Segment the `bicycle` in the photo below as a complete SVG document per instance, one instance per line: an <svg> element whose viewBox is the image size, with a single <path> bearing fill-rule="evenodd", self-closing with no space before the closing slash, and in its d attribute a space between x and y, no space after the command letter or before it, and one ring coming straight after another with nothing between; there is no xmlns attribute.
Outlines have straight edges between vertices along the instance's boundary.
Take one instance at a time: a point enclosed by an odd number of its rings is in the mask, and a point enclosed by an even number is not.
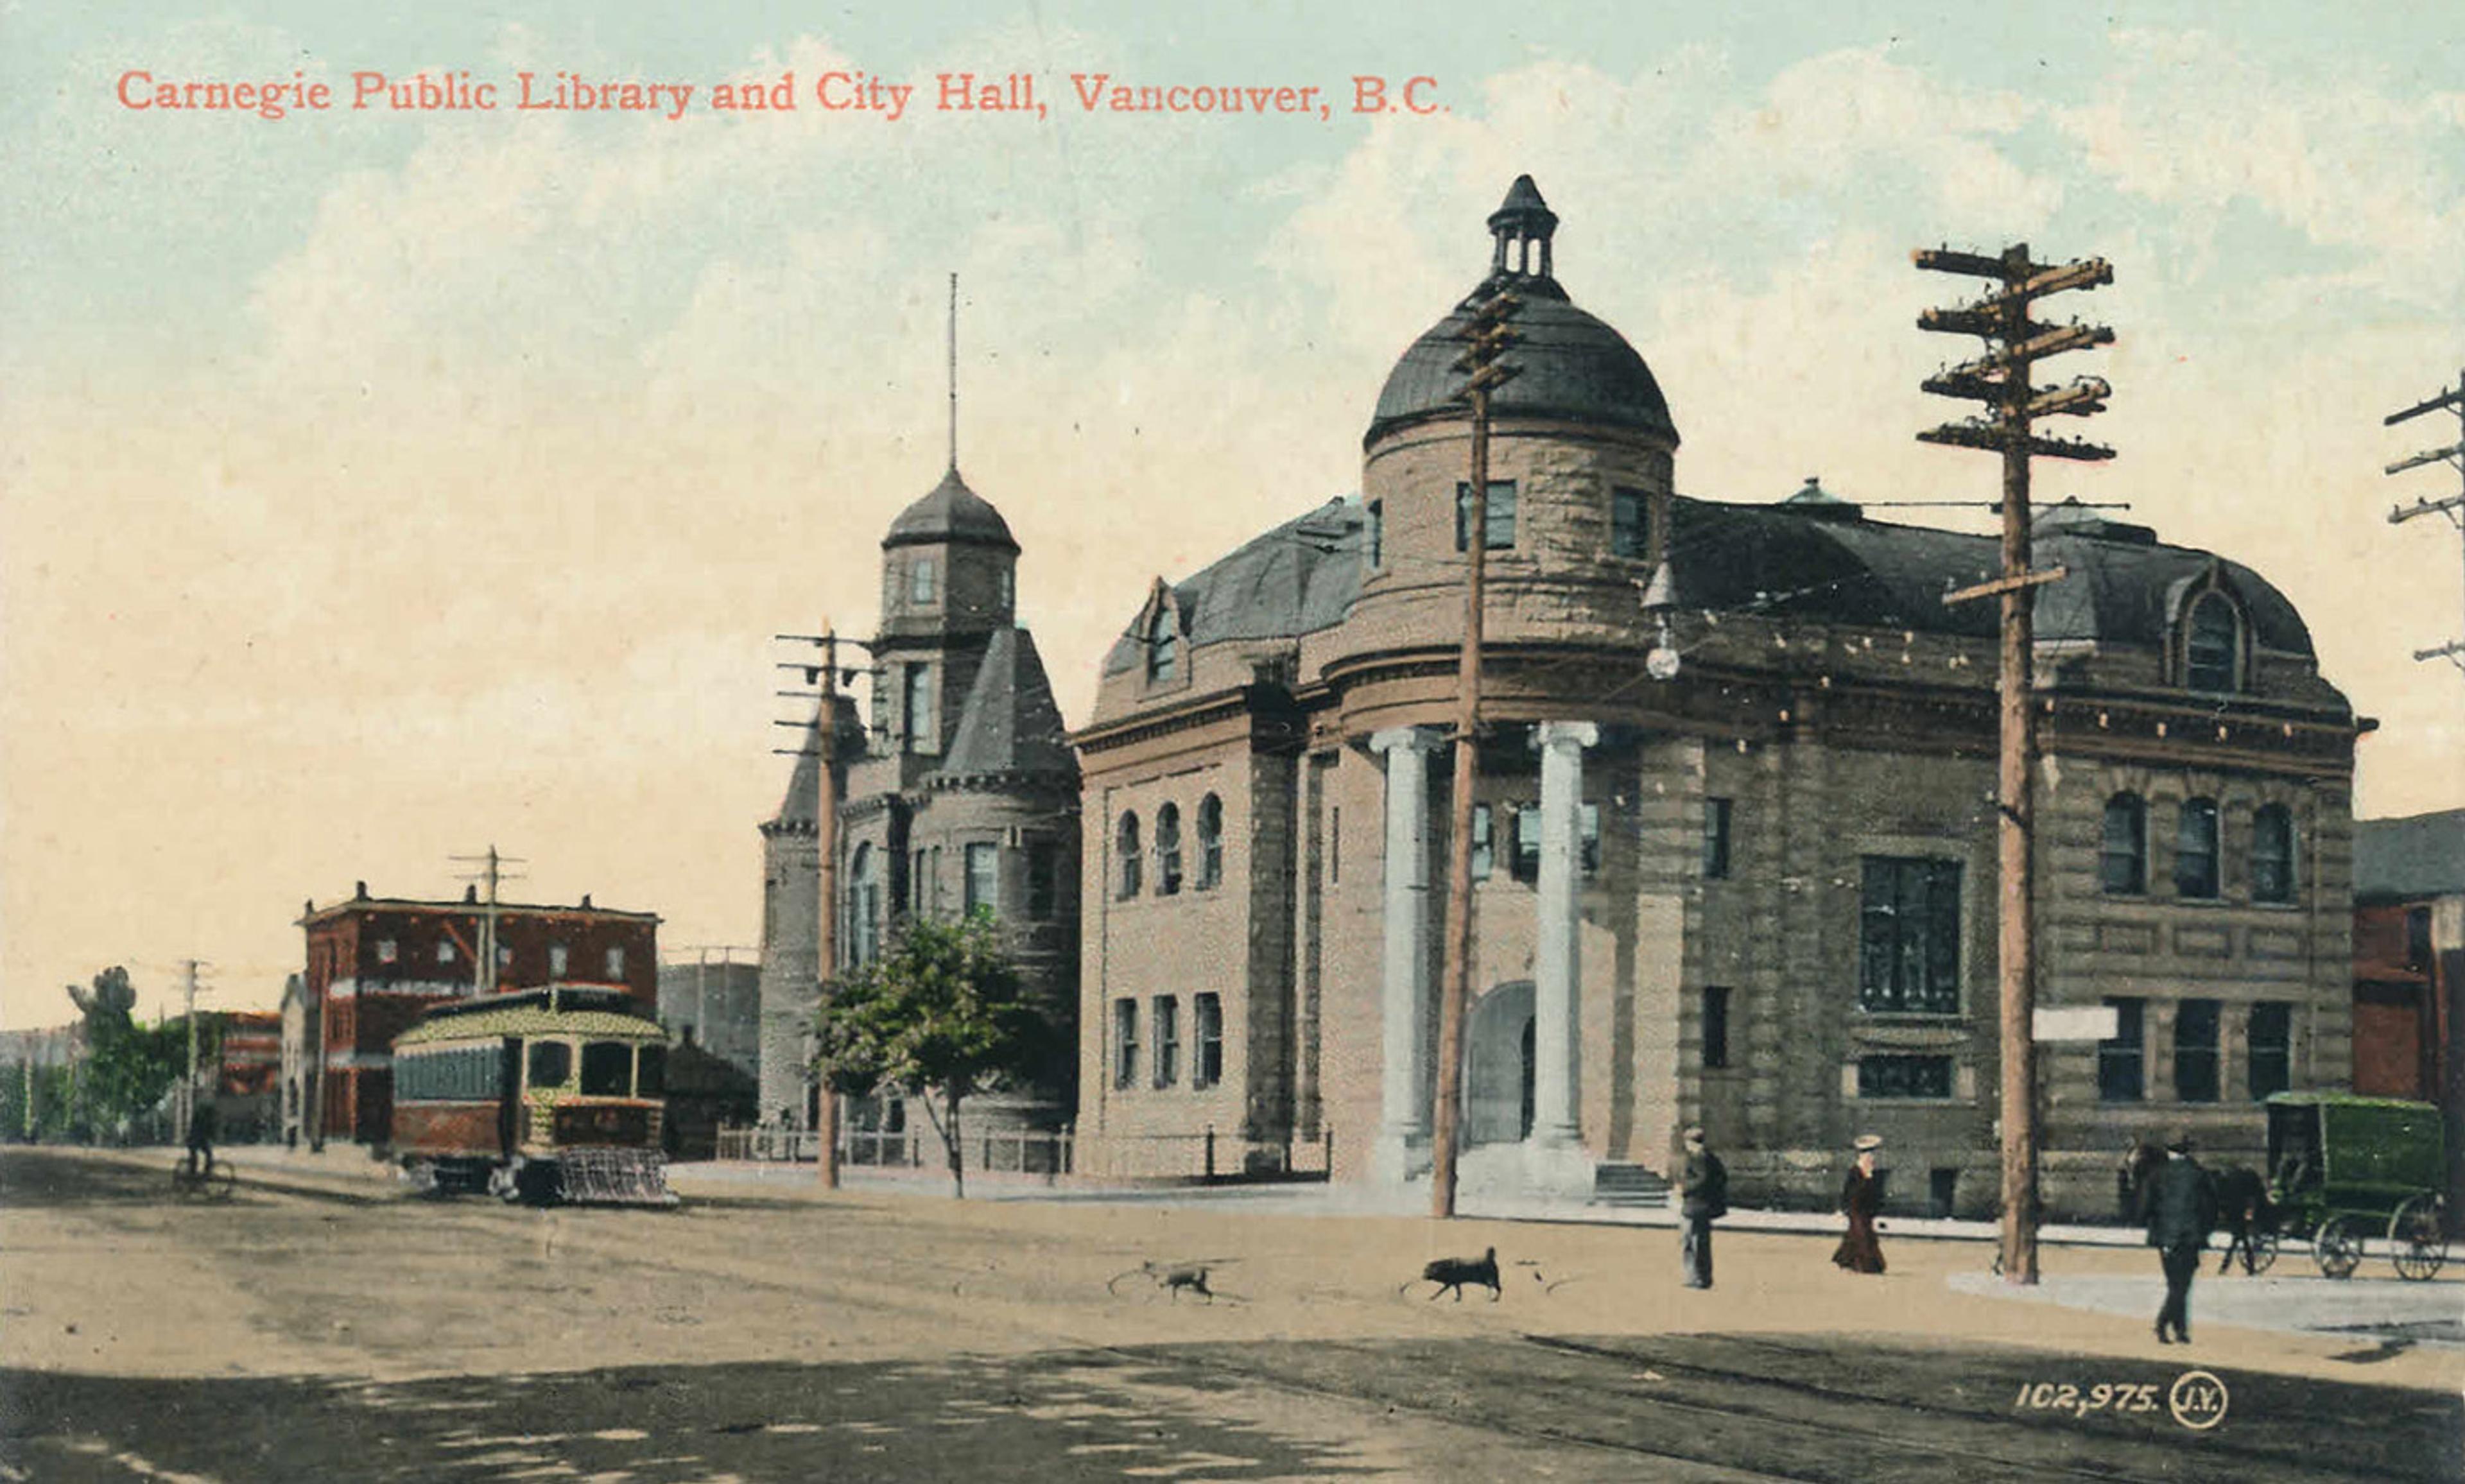
<svg viewBox="0 0 2465 1484"><path fill-rule="evenodd" d="M217 1161L202 1171L197 1169L192 1156L184 1156L172 1166L171 1177L175 1194L183 1201L199 1198L216 1202L228 1200L236 1188L235 1169L226 1161Z"/></svg>

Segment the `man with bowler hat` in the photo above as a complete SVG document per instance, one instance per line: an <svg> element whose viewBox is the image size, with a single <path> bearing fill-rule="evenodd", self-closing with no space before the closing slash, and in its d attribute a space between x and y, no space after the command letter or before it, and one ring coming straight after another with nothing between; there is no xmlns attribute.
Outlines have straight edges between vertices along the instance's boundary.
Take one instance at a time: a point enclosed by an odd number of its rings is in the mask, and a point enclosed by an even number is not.
<svg viewBox="0 0 2465 1484"><path fill-rule="evenodd" d="M2154 1325L2160 1343L2188 1342L2188 1296L2207 1238L2216 1224L2217 1205L2204 1171L2191 1157L2191 1139L2184 1133L2167 1144L2167 1158L2146 1184L2144 1211L2147 1225L2147 1245L2159 1250L2167 1292Z"/></svg>
<svg viewBox="0 0 2465 1484"><path fill-rule="evenodd" d="M1679 1208L1682 1221L1681 1251L1685 1287L1708 1290L1713 1280L1712 1222L1726 1213L1726 1170L1718 1156L1707 1149L1703 1128L1690 1125L1683 1133L1684 1155L1678 1181Z"/></svg>

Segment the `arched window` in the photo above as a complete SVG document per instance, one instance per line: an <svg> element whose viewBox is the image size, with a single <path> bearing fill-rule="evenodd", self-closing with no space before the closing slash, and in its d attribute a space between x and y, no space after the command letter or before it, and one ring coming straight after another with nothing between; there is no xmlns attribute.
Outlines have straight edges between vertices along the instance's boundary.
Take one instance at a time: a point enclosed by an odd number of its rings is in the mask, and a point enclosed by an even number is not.
<svg viewBox="0 0 2465 1484"><path fill-rule="evenodd" d="M1219 796L1211 792L1203 797L1197 812L1197 831L1200 858L1196 885L1198 890L1211 890L1221 882L1223 866L1222 806Z"/></svg>
<svg viewBox="0 0 2465 1484"><path fill-rule="evenodd" d="M2218 808L2213 799L2196 798L2185 800L2179 811L2174 878L2178 897L2187 898L2215 898L2219 894L2218 850Z"/></svg>
<svg viewBox="0 0 2465 1484"><path fill-rule="evenodd" d="M1147 677L1152 682L1167 682L1177 677L1179 662L1179 638L1176 616L1168 604L1160 604L1149 621L1144 637Z"/></svg>
<svg viewBox="0 0 2465 1484"><path fill-rule="evenodd" d="M857 845L851 861L851 889L847 897L849 918L846 958L851 966L870 963L878 956L881 895L881 872L879 854L869 842Z"/></svg>
<svg viewBox="0 0 2465 1484"><path fill-rule="evenodd" d="M2184 684L2190 690L2216 693L2236 691L2241 646L2241 620L2231 599L2219 592L2210 591L2200 596L2192 605L2185 625L2185 649Z"/></svg>
<svg viewBox="0 0 2465 1484"><path fill-rule="evenodd" d="M2105 806L2100 861L2103 892L2110 895L2138 895L2146 891L2146 813L2144 801L2135 793L2124 792L2114 795Z"/></svg>
<svg viewBox="0 0 2465 1484"><path fill-rule="evenodd" d="M1140 894L1142 882L1141 834L1139 818L1134 811L1124 811L1117 825L1116 856L1119 867L1118 897L1121 899L1135 898Z"/></svg>
<svg viewBox="0 0 2465 1484"><path fill-rule="evenodd" d="M2254 818L2251 866L2253 901L2283 904L2295 900L2295 830L2290 810L2279 803L2258 808Z"/></svg>
<svg viewBox="0 0 2465 1484"><path fill-rule="evenodd" d="M1161 896L1177 895L1182 881L1180 821L1177 806L1167 803L1159 808L1156 818L1154 846L1157 869L1157 893Z"/></svg>

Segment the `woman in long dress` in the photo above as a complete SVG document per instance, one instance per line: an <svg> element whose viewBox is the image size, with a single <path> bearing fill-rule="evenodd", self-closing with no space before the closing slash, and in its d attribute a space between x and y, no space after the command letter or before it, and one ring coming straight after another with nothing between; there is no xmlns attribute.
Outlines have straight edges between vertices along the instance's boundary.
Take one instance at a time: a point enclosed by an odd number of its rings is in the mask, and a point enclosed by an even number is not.
<svg viewBox="0 0 2465 1484"><path fill-rule="evenodd" d="M1855 1273L1879 1274L1886 1270L1874 1226L1881 1202L1881 1183L1875 1170L1879 1141L1869 1135L1857 1141L1857 1159L1845 1179L1840 1205L1848 1223L1846 1233L1832 1257L1840 1268Z"/></svg>

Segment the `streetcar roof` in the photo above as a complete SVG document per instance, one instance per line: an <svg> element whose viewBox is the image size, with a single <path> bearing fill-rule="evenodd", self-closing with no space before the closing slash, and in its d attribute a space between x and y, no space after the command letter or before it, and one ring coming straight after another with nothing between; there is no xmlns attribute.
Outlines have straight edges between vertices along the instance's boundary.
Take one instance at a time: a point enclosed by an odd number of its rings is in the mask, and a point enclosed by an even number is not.
<svg viewBox="0 0 2465 1484"><path fill-rule="evenodd" d="M626 990L612 986L561 986L476 998L435 1008L394 1040L397 1047L476 1039L557 1034L664 1040L664 1029L638 1008L639 1002Z"/></svg>

